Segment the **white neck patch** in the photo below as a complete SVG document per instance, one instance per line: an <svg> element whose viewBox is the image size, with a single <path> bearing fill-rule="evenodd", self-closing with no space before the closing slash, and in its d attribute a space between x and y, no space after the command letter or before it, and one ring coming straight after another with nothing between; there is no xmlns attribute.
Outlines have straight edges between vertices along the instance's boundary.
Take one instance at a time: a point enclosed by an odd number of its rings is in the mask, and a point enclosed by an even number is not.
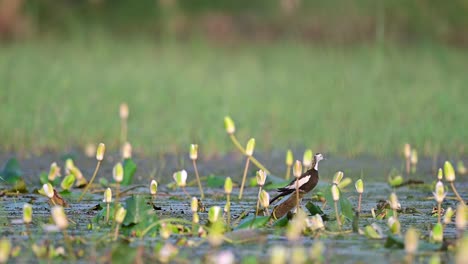
<svg viewBox="0 0 468 264"><path fill-rule="evenodd" d="M317 160L314 168L317 172L318 170L318 168L319 160Z"/></svg>

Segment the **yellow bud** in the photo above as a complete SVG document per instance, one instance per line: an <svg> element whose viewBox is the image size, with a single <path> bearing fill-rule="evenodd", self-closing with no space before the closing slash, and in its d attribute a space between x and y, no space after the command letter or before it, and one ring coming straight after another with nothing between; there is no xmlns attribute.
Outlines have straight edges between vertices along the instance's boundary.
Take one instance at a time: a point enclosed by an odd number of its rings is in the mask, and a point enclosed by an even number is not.
<svg viewBox="0 0 468 264"><path fill-rule="evenodd" d="M126 159L130 159L132 156L132 146L129 142L125 142L122 147L122 156L124 160Z"/></svg>
<svg viewBox="0 0 468 264"><path fill-rule="evenodd" d="M262 190L259 196L260 203L263 208L267 208L269 206L269 202L270 198L269 193L264 190Z"/></svg>
<svg viewBox="0 0 468 264"><path fill-rule="evenodd" d="M412 228L412 227L408 229L405 235L405 244L404 242L405 248L405 252L408 254L413 255L417 252L419 239L419 236L417 232L414 228Z"/></svg>
<svg viewBox="0 0 468 264"><path fill-rule="evenodd" d="M96 158L98 161L102 161L104 157L105 149L105 144L103 143L99 143L96 153Z"/></svg>
<svg viewBox="0 0 468 264"><path fill-rule="evenodd" d="M248 156L252 156L254 151L255 145L255 140L256 139L252 138L247 142L246 150L244 151L246 151L246 155Z"/></svg>
<svg viewBox="0 0 468 264"><path fill-rule="evenodd" d="M61 176L60 169L56 162L53 162L50 167L50 168L48 176L48 180L50 181L54 181L55 180L57 176Z"/></svg>
<svg viewBox="0 0 468 264"><path fill-rule="evenodd" d="M155 180L152 180L150 184L150 194L154 196L155 195L157 194L158 184Z"/></svg>
<svg viewBox="0 0 468 264"><path fill-rule="evenodd" d="M193 223L198 224L199 222L199 215L196 213L194 213L193 216L193 221L192 219Z"/></svg>
<svg viewBox="0 0 468 264"><path fill-rule="evenodd" d="M433 228L432 233L432 238L434 242L442 242L443 240L443 227L441 223L436 223Z"/></svg>
<svg viewBox="0 0 468 264"><path fill-rule="evenodd" d="M393 234L400 234L400 228L401 226L399 221L397 217L391 216L388 220L388 225L390 229Z"/></svg>
<svg viewBox="0 0 468 264"><path fill-rule="evenodd" d="M417 151L413 149L411 152L411 155L410 160L411 164L416 165L418 162L418 155Z"/></svg>
<svg viewBox="0 0 468 264"><path fill-rule="evenodd" d="M24 203L23 208L23 222L26 224L28 224L32 222L32 216L33 212L32 205L28 203Z"/></svg>
<svg viewBox="0 0 468 264"><path fill-rule="evenodd" d="M103 202L107 203L111 203L112 201L112 190L109 188L107 188L104 193L104 197Z"/></svg>
<svg viewBox="0 0 468 264"><path fill-rule="evenodd" d="M119 224L121 224L124 220L127 212L125 208L121 207L120 206L117 210L115 217L116 222Z"/></svg>
<svg viewBox="0 0 468 264"><path fill-rule="evenodd" d="M331 188L332 196L334 201L338 201L340 197L340 193L338 188L337 185L333 184Z"/></svg>
<svg viewBox="0 0 468 264"><path fill-rule="evenodd" d="M444 224L450 224L451 222L451 220L454 214L456 213L454 211L450 206L446 211L444 215Z"/></svg>
<svg viewBox="0 0 468 264"><path fill-rule="evenodd" d="M235 125L232 119L228 116L227 115L224 119L225 127L227 133L229 134L233 134L235 131Z"/></svg>
<svg viewBox="0 0 468 264"><path fill-rule="evenodd" d="M160 234L163 239L167 240L170 236L172 232L171 228L168 224L162 223L164 224L161 224Z"/></svg>
<svg viewBox="0 0 468 264"><path fill-rule="evenodd" d="M363 181L362 179L358 179L355 183L355 187L357 192L361 194L364 192L364 186Z"/></svg>
<svg viewBox="0 0 468 264"><path fill-rule="evenodd" d="M221 209L219 206L214 206L210 208L208 214L208 218L211 223L213 223L218 221L220 215Z"/></svg>
<svg viewBox="0 0 468 264"><path fill-rule="evenodd" d="M442 168L440 168L438 169L438 173L437 177L440 182L443 178L443 172Z"/></svg>
<svg viewBox="0 0 468 264"><path fill-rule="evenodd" d="M226 194L230 194L232 193L233 185L232 181L230 177L227 177L225 180L224 189Z"/></svg>
<svg viewBox="0 0 468 264"><path fill-rule="evenodd" d="M352 183L352 182L351 178L344 178L337 186L340 188L338 189L343 189L348 186L348 185Z"/></svg>
<svg viewBox="0 0 468 264"><path fill-rule="evenodd" d="M345 174L341 171L339 171L336 173L335 174L333 178L333 184L334 184L338 185L341 181L344 175Z"/></svg>
<svg viewBox="0 0 468 264"><path fill-rule="evenodd" d="M444 164L444 172L445 178L448 182L452 182L455 181L455 173L454 169L452 165L449 161L446 161Z"/></svg>
<svg viewBox="0 0 468 264"><path fill-rule="evenodd" d="M406 159L409 159L411 155L411 148L410 144L406 143L404 146L404 155Z"/></svg>
<svg viewBox="0 0 468 264"><path fill-rule="evenodd" d="M263 186L265 183L267 175L263 170L259 170L258 172L257 170L256 177L257 183L259 186Z"/></svg>
<svg viewBox="0 0 468 264"><path fill-rule="evenodd" d="M173 174L173 177L178 187L185 187L186 185L187 176L187 172L184 170L180 171L179 171Z"/></svg>
<svg viewBox="0 0 468 264"><path fill-rule="evenodd" d="M55 224L59 229L63 230L67 228L68 226L68 220L65 214L64 210L62 206L54 206L51 211L53 220Z"/></svg>
<svg viewBox="0 0 468 264"><path fill-rule="evenodd" d="M53 186L49 183L47 183L43 185L43 190L47 197L51 199L54 197L54 190Z"/></svg>
<svg viewBox="0 0 468 264"><path fill-rule="evenodd" d="M198 199L196 197L192 197L191 204L191 209L192 213L196 213L198 210Z"/></svg>
<svg viewBox="0 0 468 264"><path fill-rule="evenodd" d="M460 203L457 207L455 219L455 224L457 229L461 231L465 230L466 226L467 218L467 214L466 205Z"/></svg>
<svg viewBox="0 0 468 264"><path fill-rule="evenodd" d="M120 106L119 110L119 114L121 119L127 119L129 115L129 109L127 104L125 103L121 103Z"/></svg>
<svg viewBox="0 0 468 264"><path fill-rule="evenodd" d="M435 199L438 203L442 203L446 195L446 193L442 181L438 181L435 187L435 192L433 192Z"/></svg>
<svg viewBox="0 0 468 264"><path fill-rule="evenodd" d="M400 207L396 193L392 192L389 199L389 202L391 209L396 210L398 210Z"/></svg>
<svg viewBox="0 0 468 264"><path fill-rule="evenodd" d="M0 240L0 263L7 263L8 260L11 252L11 248L12 248L10 240L7 238L5 237Z"/></svg>
<svg viewBox="0 0 468 264"><path fill-rule="evenodd" d="M117 183L121 183L123 181L124 171L122 164L119 161L113 168L113 177L114 179Z"/></svg>
<svg viewBox="0 0 468 264"><path fill-rule="evenodd" d="M304 152L303 157L303 163L304 167L308 168L312 166L313 154L312 150L310 149L308 149Z"/></svg>
<svg viewBox="0 0 468 264"><path fill-rule="evenodd" d="M465 264L467 259L468 259L468 236L465 235L462 239L461 237L459 244L458 242L458 249L455 258L455 264Z"/></svg>
<svg viewBox="0 0 468 264"><path fill-rule="evenodd" d="M298 160L296 160L294 164L293 171L293 175L297 178L301 176L302 172L302 165L300 161Z"/></svg>
<svg viewBox="0 0 468 264"><path fill-rule="evenodd" d="M293 160L293 154L291 150L288 150L286 154L286 158L285 162L287 166L292 166L294 161Z"/></svg>
<svg viewBox="0 0 468 264"><path fill-rule="evenodd" d="M198 145L196 144L191 144L190 147L190 151L189 155L191 160L197 160L198 156Z"/></svg>
<svg viewBox="0 0 468 264"><path fill-rule="evenodd" d="M283 246L279 245L274 245L271 247L270 254L270 264L285 264L287 263L288 255L287 249Z"/></svg>

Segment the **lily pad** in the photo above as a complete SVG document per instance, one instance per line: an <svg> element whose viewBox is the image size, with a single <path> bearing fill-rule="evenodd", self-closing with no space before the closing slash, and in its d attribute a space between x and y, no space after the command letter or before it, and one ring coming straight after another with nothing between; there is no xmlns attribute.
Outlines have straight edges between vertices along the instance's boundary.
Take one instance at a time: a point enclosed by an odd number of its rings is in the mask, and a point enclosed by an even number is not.
<svg viewBox="0 0 468 264"><path fill-rule="evenodd" d="M207 178L207 183L206 181L207 187L212 188L220 188L224 186L225 178L226 177L217 176L213 175L209 175Z"/></svg>
<svg viewBox="0 0 468 264"><path fill-rule="evenodd" d="M22 192L27 192L26 185L22 177L23 173L16 158L10 158L4 166L2 170L0 172L0 179L8 184L13 186L12 190Z"/></svg>
<svg viewBox="0 0 468 264"><path fill-rule="evenodd" d="M256 228L261 227L265 225L267 225L266 224L270 218L270 216L257 216L254 220L254 215L253 215L245 218L236 228L236 229L251 228L249 227Z"/></svg>
<svg viewBox="0 0 468 264"><path fill-rule="evenodd" d="M128 186L132 183L133 179L133 177L137 169L136 163L131 159L129 158L123 161L124 175L123 180L121 183L122 186Z"/></svg>
<svg viewBox="0 0 468 264"><path fill-rule="evenodd" d="M142 221L144 214L144 212L151 208L148 206L144 195L133 195L125 201L125 207L127 211L126 217L125 218L123 222L123 225L127 226L132 224L136 224Z"/></svg>

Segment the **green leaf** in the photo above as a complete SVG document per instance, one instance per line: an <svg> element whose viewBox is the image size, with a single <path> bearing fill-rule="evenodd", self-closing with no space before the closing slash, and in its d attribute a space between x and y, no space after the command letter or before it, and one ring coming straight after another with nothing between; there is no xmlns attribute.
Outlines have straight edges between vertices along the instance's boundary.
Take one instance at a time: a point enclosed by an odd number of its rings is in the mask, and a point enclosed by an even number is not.
<svg viewBox="0 0 468 264"><path fill-rule="evenodd" d="M254 221L254 215L253 215L245 218L236 228L236 229L251 228L249 227L256 228L261 227L265 225L269 221L270 217L271 216L257 216Z"/></svg>
<svg viewBox="0 0 468 264"><path fill-rule="evenodd" d="M135 174L137 167L135 162L130 158L123 160L124 175L123 180L121 183L122 186L128 186L132 184L134 174Z"/></svg>
<svg viewBox="0 0 468 264"><path fill-rule="evenodd" d="M144 212L151 208L147 205L146 199L144 195L133 195L125 201L125 207L127 211L126 217L125 218L123 222L123 225L128 226L126 225L136 224L142 221L143 215L144 217Z"/></svg>
<svg viewBox="0 0 468 264"><path fill-rule="evenodd" d="M311 202L308 202L305 206L308 211L309 211L311 215L315 215L318 214L322 216L323 215L324 215L323 211L317 206Z"/></svg>
<svg viewBox="0 0 468 264"><path fill-rule="evenodd" d="M209 175L206 182L207 186L207 187L212 188L219 188L224 187L225 177L217 176L213 175Z"/></svg>
<svg viewBox="0 0 468 264"><path fill-rule="evenodd" d="M339 202L341 209L342 214L347 218L350 220L353 219L354 215L353 209L352 205L348 199L342 195L341 194Z"/></svg>
<svg viewBox="0 0 468 264"><path fill-rule="evenodd" d="M48 174L45 172L41 172L41 174L39 176L40 182L41 184L45 184L49 182L48 179Z"/></svg>
<svg viewBox="0 0 468 264"><path fill-rule="evenodd" d="M25 192L27 191L25 182L24 181L22 177L23 173L16 158L10 158L4 166L2 170L0 172L0 179L13 186L12 190L18 191L21 192Z"/></svg>
<svg viewBox="0 0 468 264"><path fill-rule="evenodd" d="M367 225L364 229L364 233L366 236L367 237L371 239L382 239L382 237L371 225Z"/></svg>
<svg viewBox="0 0 468 264"><path fill-rule="evenodd" d="M286 227L289 221L288 215L286 215L282 217L274 222L273 226L276 227L280 227L278 228L285 227Z"/></svg>
<svg viewBox="0 0 468 264"><path fill-rule="evenodd" d="M70 189L73 185L75 181L75 175L71 174L65 176L62 182L61 183L61 188L64 190L70 190Z"/></svg>
<svg viewBox="0 0 468 264"><path fill-rule="evenodd" d="M387 237L387 239L384 246L387 248L391 248L394 247L402 249L404 248L404 239L398 236L392 235L394 234L389 234Z"/></svg>

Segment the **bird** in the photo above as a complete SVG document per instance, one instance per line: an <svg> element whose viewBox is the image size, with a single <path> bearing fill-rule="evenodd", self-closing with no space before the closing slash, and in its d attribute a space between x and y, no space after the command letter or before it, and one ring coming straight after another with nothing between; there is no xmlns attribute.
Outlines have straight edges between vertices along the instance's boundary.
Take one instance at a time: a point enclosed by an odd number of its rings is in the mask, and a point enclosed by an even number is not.
<svg viewBox="0 0 468 264"><path fill-rule="evenodd" d="M296 181L298 181L298 189L306 193L307 193L314 189L317 184L319 179L318 166L319 162L324 159L323 155L320 153L314 154L314 159L312 164L312 168L303 173L300 177L296 178L284 187L276 189L280 193L270 200L270 205L279 198L288 195L292 193L296 190Z"/></svg>

